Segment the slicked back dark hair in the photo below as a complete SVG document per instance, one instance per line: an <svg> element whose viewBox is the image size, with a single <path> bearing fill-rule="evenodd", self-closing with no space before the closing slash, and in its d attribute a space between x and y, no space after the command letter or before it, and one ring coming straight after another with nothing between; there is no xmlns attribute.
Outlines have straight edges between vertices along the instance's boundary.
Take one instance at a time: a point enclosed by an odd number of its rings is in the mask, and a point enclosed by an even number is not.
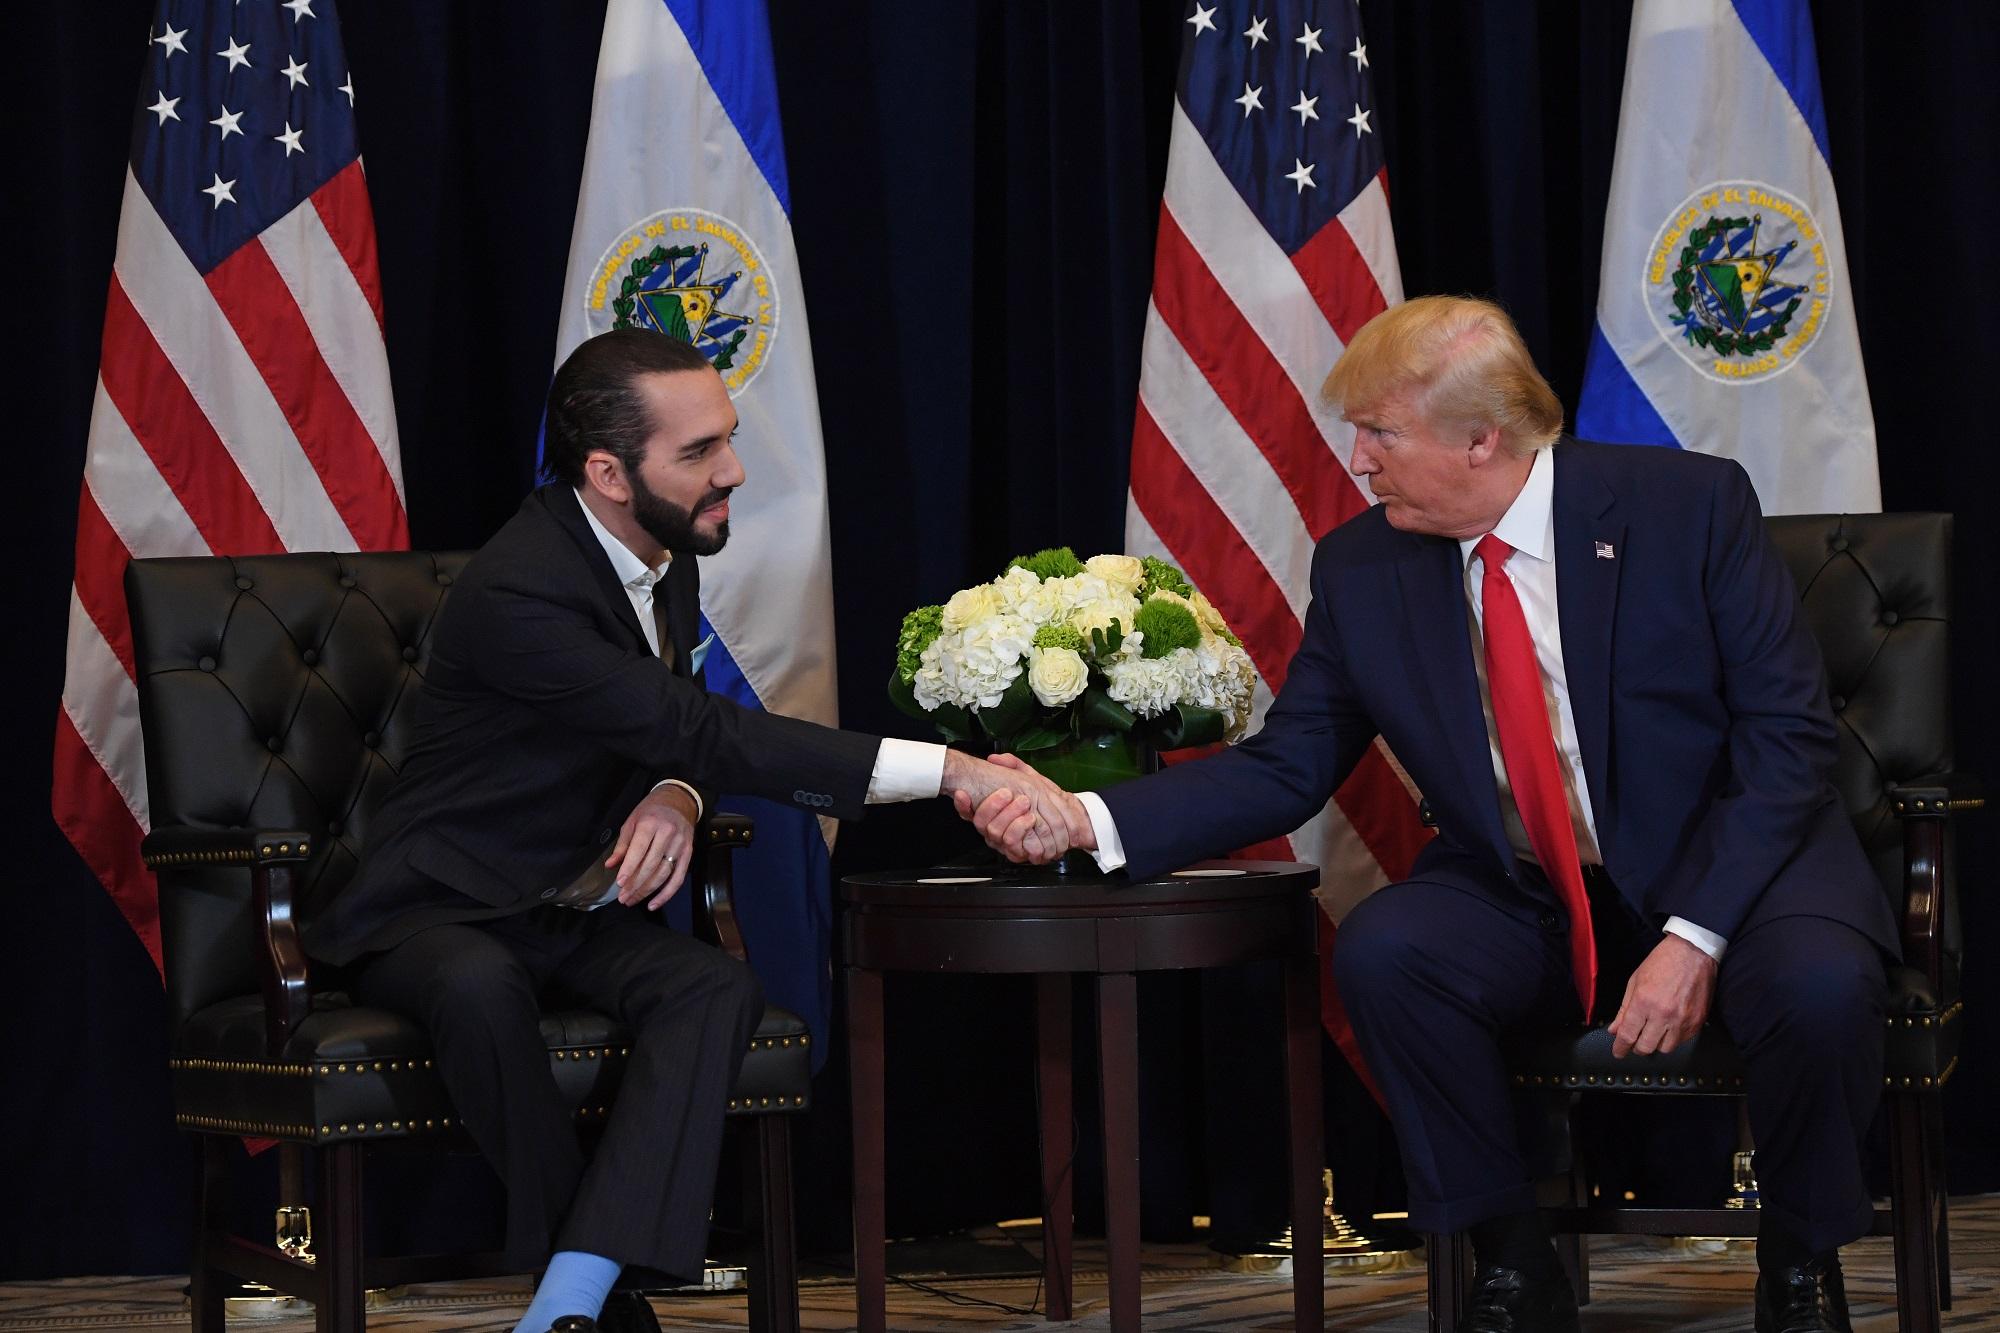
<svg viewBox="0 0 2000 1333"><path fill-rule="evenodd" d="M556 372L547 402L543 472L548 478L582 486L585 460L590 452L601 449L615 455L629 472L636 472L644 456L645 443L657 426L638 390L638 379L646 374L700 371L714 373L707 359L689 343L652 329L628 328L609 331L586 340L573 351Z"/></svg>

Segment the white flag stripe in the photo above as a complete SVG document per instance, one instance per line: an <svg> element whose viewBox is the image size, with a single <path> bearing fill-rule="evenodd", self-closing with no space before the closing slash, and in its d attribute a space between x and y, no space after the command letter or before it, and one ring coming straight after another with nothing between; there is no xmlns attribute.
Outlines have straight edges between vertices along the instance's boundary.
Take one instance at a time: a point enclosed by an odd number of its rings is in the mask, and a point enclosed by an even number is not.
<svg viewBox="0 0 2000 1333"><path fill-rule="evenodd" d="M406 503L386 349L381 330L361 286L336 245L311 198L260 234L259 240L296 302L321 356L381 455L401 502Z"/></svg>
<svg viewBox="0 0 2000 1333"><path fill-rule="evenodd" d="M100 378L94 395L84 470L84 482L106 520L130 554L141 557L206 555L211 553L195 524L174 498L154 464L108 396ZM122 603L114 612L122 618L126 613Z"/></svg>
<svg viewBox="0 0 2000 1333"><path fill-rule="evenodd" d="M1140 398L1166 438L1284 595L1295 617L1304 618L1313 543L1290 493L1149 302L1143 347Z"/></svg>
<svg viewBox="0 0 2000 1333"><path fill-rule="evenodd" d="M1389 307L1402 302L1403 291L1387 196L1381 177L1377 176L1337 216L1352 240Z"/></svg>
<svg viewBox="0 0 2000 1333"><path fill-rule="evenodd" d="M1324 400L1320 388L1344 346L1321 314L1304 280L1246 203L1176 102L1163 204L1220 285L1297 388L1334 459L1344 469L1352 447L1352 430Z"/></svg>
<svg viewBox="0 0 2000 1333"><path fill-rule="evenodd" d="M134 683L84 607L72 585L62 705L82 741L103 768L141 829L150 830L137 690Z"/></svg>
<svg viewBox="0 0 2000 1333"><path fill-rule="evenodd" d="M352 550L356 546L282 411L216 300L128 170L115 267L119 281L136 310L216 432L288 550ZM172 447L173 441L154 441L154 447Z"/></svg>

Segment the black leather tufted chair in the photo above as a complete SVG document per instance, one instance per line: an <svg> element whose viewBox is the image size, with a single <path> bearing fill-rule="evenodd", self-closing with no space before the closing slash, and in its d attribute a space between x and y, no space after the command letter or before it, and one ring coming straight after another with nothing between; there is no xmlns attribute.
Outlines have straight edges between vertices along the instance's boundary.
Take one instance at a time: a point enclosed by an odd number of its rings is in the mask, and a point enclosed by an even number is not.
<svg viewBox="0 0 2000 1333"><path fill-rule="evenodd" d="M1841 725L1841 749L1833 779L1903 924L1904 963L1890 970L1884 1103L1891 1133L1891 1206L1877 1211L1874 1234L1893 1237L1901 1333L1935 1333L1950 1299L1942 1146L1941 1091L1957 1064L1963 1010L1959 987L1962 948L1952 869L1952 819L1984 803L1966 777L1953 773L1948 663L1951 516L1938 513L1771 517L1766 525L1800 588L1806 620L1825 657L1832 703ZM1527 1034L1509 1054L1515 1083L1525 1088L1672 1095L1731 1095L1743 1086L1743 1061L1727 1034L1715 1024L1669 1055L1613 1060L1608 1032L1600 1026ZM1545 1210L1583 1299L1589 1298L1585 1234L1755 1235L1755 1211L1614 1208L1591 1203L1588 1163L1578 1162L1566 1186L1570 1205ZM1469 1248L1462 1234L1433 1239L1430 1246L1431 1328L1456 1333L1469 1286Z"/></svg>
<svg viewBox="0 0 2000 1333"><path fill-rule="evenodd" d="M506 1272L497 1255L396 1258L363 1255L361 1238L362 1164L370 1148L413 1145L469 1148L432 1066L425 1034L399 1015L351 1005L333 978L315 975L298 943L298 924L344 888L355 868L370 817L402 761L434 623L466 554L396 553L136 560L126 573L153 827L143 853L158 876L176 1123L200 1135L204 1150L191 1293L197 1330L222 1333L224 1273L313 1300L320 1333L362 1330L365 1287ZM798 1320L789 1156L789 1118L807 1109L810 1083L807 1027L795 1015L768 1009L728 1106L742 1125L751 1214L762 1221L762 1247L750 1270L752 1328L795 1331ZM584 1127L607 1116L628 1048L620 1025L592 1011L550 1012L542 1023L552 1069ZM284 1155L278 1245L230 1234L224 1190L227 1139L238 1135L277 1140ZM730 902L731 852L752 836L748 819L717 813L702 828L701 883L690 885L700 934L742 957ZM317 1159L315 1217L302 1207L304 1149ZM297 1254L310 1234L314 1259Z"/></svg>

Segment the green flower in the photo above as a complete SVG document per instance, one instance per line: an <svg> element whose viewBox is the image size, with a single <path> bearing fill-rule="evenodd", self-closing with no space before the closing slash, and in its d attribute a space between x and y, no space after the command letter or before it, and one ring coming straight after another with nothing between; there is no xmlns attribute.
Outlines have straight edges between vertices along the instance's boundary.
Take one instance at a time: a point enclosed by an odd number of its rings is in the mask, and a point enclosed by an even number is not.
<svg viewBox="0 0 2000 1333"><path fill-rule="evenodd" d="M1032 641L1032 646L1039 649L1068 649L1087 655L1089 646L1081 632L1067 624L1051 624L1038 629Z"/></svg>
<svg viewBox="0 0 2000 1333"><path fill-rule="evenodd" d="M1153 556L1144 556L1141 561L1145 572L1139 592L1142 601L1150 597L1154 592L1163 590L1177 593L1183 597L1190 597L1194 591L1192 585L1180 569L1165 561Z"/></svg>
<svg viewBox="0 0 2000 1333"><path fill-rule="evenodd" d="M1193 648L1199 645L1202 636L1200 626L1193 612L1184 604L1156 597L1144 602L1134 618L1134 631L1143 634L1142 655L1149 660L1163 658L1180 648Z"/></svg>
<svg viewBox="0 0 2000 1333"><path fill-rule="evenodd" d="M911 682L919 669L923 652L942 632L942 605L918 607L905 617L899 633L897 645L897 665L900 678L906 683Z"/></svg>
<svg viewBox="0 0 2000 1333"><path fill-rule="evenodd" d="M1032 554L1018 557L1011 561L1008 568L1025 568L1043 579L1069 577L1083 572L1083 565L1070 547L1045 548Z"/></svg>

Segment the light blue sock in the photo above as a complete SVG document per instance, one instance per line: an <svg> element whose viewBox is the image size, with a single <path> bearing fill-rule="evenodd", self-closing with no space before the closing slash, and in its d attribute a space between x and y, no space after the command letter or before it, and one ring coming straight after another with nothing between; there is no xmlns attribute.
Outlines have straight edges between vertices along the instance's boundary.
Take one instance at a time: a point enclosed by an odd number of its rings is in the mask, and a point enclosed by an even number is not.
<svg viewBox="0 0 2000 1333"><path fill-rule="evenodd" d="M622 1269L619 1261L586 1252L564 1251L553 1255L526 1313L516 1327L515 1333L548 1333L555 1320L564 1316L581 1315L595 1319L601 1312L606 1299Z"/></svg>

